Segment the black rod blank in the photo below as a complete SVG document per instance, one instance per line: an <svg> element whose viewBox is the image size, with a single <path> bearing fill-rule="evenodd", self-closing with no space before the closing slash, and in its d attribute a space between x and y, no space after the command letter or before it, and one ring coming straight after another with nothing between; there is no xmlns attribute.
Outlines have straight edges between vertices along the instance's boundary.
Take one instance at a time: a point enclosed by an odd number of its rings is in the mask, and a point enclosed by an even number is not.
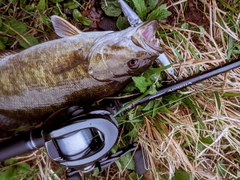
<svg viewBox="0 0 240 180"><path fill-rule="evenodd" d="M142 104L149 101L160 97L166 94L170 93L188 86L198 82L206 79L217 75L225 72L231 70L240 66L240 59L239 59L224 65L215 69L212 69L208 71L202 73L192 77L187 78L176 83L175 84L169 85L158 90L157 93L153 95L149 95L129 105L123 108L126 110L132 109L133 108L138 105ZM127 104L126 102L125 104Z"/></svg>
<svg viewBox="0 0 240 180"><path fill-rule="evenodd" d="M44 140L41 135L41 129L34 129L34 130L27 132L15 137L4 141L0 143L0 162L4 162L3 161L16 156L21 155L44 146Z"/></svg>

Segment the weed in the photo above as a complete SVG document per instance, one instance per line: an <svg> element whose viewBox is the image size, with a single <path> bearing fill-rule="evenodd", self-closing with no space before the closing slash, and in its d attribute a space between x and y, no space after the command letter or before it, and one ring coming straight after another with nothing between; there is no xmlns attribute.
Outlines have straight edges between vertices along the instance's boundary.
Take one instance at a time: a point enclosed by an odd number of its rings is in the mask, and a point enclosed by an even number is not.
<svg viewBox="0 0 240 180"><path fill-rule="evenodd" d="M138 142L145 149L150 165L151 176L145 175L145 179L211 179L216 178L235 179L239 178L239 143L240 125L239 116L240 102L239 98L240 94L240 70L236 69L227 73L222 74L165 96L158 99L137 107L118 119L121 130L121 134L118 142L113 151L132 142ZM135 9L142 20L157 19L161 20L160 27L157 35L161 40L161 45L165 48L165 52L172 61L179 78L183 79L192 75L221 65L228 60L236 59L240 53L239 0L187 1L171 1L166 4L158 4L158 0L147 0L143 1L127 0L128 4ZM26 48L33 45L53 38L49 17L54 14L64 17L70 16L74 22L82 27L88 26L93 22L83 15L82 11L86 9L90 2L85 2L81 4L77 1L50 0L30 1L13 1L1 0L0 5L0 49L13 49ZM42 151L40 157L33 153L24 159L18 158L24 163L12 166L6 170L3 166L0 174L0 178L9 178L9 174L30 178L29 171L33 171L40 177L53 176L57 178L51 169L52 165ZM141 92L143 96L153 93L163 85L162 68L151 68L138 77L133 77L133 82L126 87L119 95ZM117 166L112 165L105 173L94 172L95 177L102 178L126 177L130 179L142 179L131 171L134 169L131 156L129 155L117 162ZM106 15L114 17L118 28L122 29L130 25L122 15L116 0L112 1L103 0L101 6ZM196 19L187 17L187 12L191 12L192 17L200 13L206 23L200 24ZM33 161L36 166L28 167Z"/></svg>

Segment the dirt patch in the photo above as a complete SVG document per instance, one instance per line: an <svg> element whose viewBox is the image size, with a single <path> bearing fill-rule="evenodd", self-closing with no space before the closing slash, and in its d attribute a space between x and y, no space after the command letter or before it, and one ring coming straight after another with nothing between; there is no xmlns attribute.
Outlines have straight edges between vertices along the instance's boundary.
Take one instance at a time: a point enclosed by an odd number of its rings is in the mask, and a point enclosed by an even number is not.
<svg viewBox="0 0 240 180"><path fill-rule="evenodd" d="M206 31L210 30L209 29L209 21L206 16L203 12L203 6L200 2L192 0L189 0L186 7L185 11L184 11L185 22L189 22L193 23L199 26L203 26ZM167 4L168 7L169 5L168 11L169 11L173 14L163 21L172 26L174 26L174 24L178 23L179 15L179 12L176 12L175 8L173 7L169 1L165 0L164 1L163 3ZM182 21L180 22L184 22L184 21Z"/></svg>
<svg viewBox="0 0 240 180"><path fill-rule="evenodd" d="M203 26L206 31L210 30L209 29L209 21L205 15L201 10L202 6L203 5L197 2L194 2L194 0L189 0L188 3L185 13L184 13L186 21L190 22L194 22L193 23L198 25L199 26Z"/></svg>
<svg viewBox="0 0 240 180"><path fill-rule="evenodd" d="M116 31L117 30L116 23L116 19L112 17L108 17L106 16L101 8L101 3L103 3L104 2L98 1L92 0L94 1L90 1L83 12L82 13L83 16L87 17L93 22L91 26L87 27L92 31L103 31L112 30Z"/></svg>

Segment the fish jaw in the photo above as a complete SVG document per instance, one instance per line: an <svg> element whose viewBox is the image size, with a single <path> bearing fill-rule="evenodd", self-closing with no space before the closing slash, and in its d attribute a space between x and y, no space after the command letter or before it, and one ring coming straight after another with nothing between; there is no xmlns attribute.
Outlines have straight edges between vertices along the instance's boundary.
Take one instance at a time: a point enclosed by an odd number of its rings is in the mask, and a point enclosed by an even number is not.
<svg viewBox="0 0 240 180"><path fill-rule="evenodd" d="M154 61L159 55L163 50L159 45L158 39L155 39L155 34L159 23L155 20L152 21L146 22L136 27L130 27L125 30L118 32L109 33L109 34L97 40L95 44L91 49L88 57L89 63L88 73L94 78L100 81L108 81L115 80L120 77L130 77L134 75L138 75L144 71L151 66Z"/></svg>
<svg viewBox="0 0 240 180"><path fill-rule="evenodd" d="M144 23L138 27L136 28L138 28L136 36L132 36L132 41L137 45L145 49L145 50L150 52L159 54L164 52L162 48L159 45L159 39L155 38L155 36L158 26L158 21L156 20L151 20L153 21L149 21L145 23Z"/></svg>

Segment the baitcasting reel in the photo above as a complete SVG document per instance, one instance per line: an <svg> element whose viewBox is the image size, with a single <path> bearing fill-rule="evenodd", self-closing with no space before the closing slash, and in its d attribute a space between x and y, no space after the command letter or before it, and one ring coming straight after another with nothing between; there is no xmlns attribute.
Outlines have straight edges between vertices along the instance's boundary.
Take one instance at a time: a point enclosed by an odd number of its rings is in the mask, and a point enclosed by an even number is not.
<svg viewBox="0 0 240 180"><path fill-rule="evenodd" d="M95 110L85 114L83 109L79 108L75 107L70 108L70 111L75 110L72 114L75 115L59 128L50 132L48 130L44 130L42 134L45 140L45 146L50 158L64 166L81 169L85 171L92 169L94 162L100 159L108 153L115 143L118 136L117 122L109 112L105 110ZM53 118L56 120L56 117L50 117Z"/></svg>
<svg viewBox="0 0 240 180"><path fill-rule="evenodd" d="M68 167L67 173L68 179L80 179L79 172L86 173L96 169L100 170L109 166L128 152L135 151L135 157L142 157L142 151L136 144L130 145L128 147L118 150L114 155L109 152L116 142L118 135L118 123L111 113L105 109L95 109L87 111L78 106L71 106L73 107L61 109L48 118L44 127L46 127L50 124L55 123L54 129L45 128L42 132L42 136L45 142L45 147L50 158L54 161L64 166ZM140 165L145 167L137 167L139 174L144 174L146 170L145 168L146 164L142 159ZM56 123L61 124L57 129L56 127ZM139 164L139 158L136 158L137 164Z"/></svg>
<svg viewBox="0 0 240 180"><path fill-rule="evenodd" d="M63 108L51 115L40 129L35 129L0 143L0 162L10 158L39 148L45 146L47 153L52 160L66 167L67 167L67 180L82 180L79 172L86 173L96 169L100 170L109 166L121 157L125 155L126 153L134 151L135 171L139 174L145 174L147 165L142 154L141 148L135 144L133 144L119 150L113 154L110 151L116 142L118 135L118 124L113 115L122 105L119 101L115 100L102 107L98 106L92 106L84 109L84 108L77 106Z"/></svg>

